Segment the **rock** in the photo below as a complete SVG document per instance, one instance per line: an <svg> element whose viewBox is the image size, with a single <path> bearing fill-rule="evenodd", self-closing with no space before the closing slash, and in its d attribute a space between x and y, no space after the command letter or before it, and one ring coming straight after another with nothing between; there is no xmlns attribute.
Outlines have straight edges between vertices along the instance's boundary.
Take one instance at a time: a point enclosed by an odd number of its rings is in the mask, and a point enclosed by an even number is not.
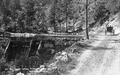
<svg viewBox="0 0 120 75"><path fill-rule="evenodd" d="M67 52L63 52L65 51L61 52L62 53L58 56L56 58L57 61L62 61L67 62L68 60L68 56Z"/></svg>
<svg viewBox="0 0 120 75"><path fill-rule="evenodd" d="M41 65L39 68L35 69L35 72L42 72L46 71L46 69L44 65Z"/></svg>
<svg viewBox="0 0 120 75"><path fill-rule="evenodd" d="M15 75L24 75L26 74L20 72Z"/></svg>

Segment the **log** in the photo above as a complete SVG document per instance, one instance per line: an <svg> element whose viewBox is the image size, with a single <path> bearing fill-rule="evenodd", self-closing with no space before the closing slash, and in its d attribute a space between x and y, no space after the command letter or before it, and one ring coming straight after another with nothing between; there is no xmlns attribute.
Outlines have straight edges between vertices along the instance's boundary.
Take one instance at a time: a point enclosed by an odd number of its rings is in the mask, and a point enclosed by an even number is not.
<svg viewBox="0 0 120 75"><path fill-rule="evenodd" d="M83 35L77 35L63 34L41 34L27 33L7 33L7 35L6 33L7 37L22 37L26 38L35 37L83 37Z"/></svg>
<svg viewBox="0 0 120 75"><path fill-rule="evenodd" d="M7 32L3 34L4 37L13 38L30 38L35 39L33 38L37 39L42 40L40 39L44 40L51 39L51 40L58 39L62 39L60 38L64 39L68 39L75 38L81 39L85 36L83 35L74 35L66 34L62 34L58 33L57 35L57 33L49 34L41 34L27 33L13 33Z"/></svg>

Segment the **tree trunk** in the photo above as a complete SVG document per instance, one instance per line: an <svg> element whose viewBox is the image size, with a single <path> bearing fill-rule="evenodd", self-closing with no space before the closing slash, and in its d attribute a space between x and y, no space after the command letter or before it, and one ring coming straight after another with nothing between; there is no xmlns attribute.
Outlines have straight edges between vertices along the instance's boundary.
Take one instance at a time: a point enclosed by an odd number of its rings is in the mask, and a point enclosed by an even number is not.
<svg viewBox="0 0 120 75"><path fill-rule="evenodd" d="M89 34L88 27L88 0L86 0L86 38L89 39L89 35L88 32Z"/></svg>

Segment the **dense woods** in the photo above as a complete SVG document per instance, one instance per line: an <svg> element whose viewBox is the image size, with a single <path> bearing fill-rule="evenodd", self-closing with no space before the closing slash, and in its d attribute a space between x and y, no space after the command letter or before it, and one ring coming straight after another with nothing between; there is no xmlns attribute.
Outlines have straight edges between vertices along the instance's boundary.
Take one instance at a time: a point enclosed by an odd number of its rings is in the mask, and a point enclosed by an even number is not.
<svg viewBox="0 0 120 75"><path fill-rule="evenodd" d="M39 0L8 0L1 0L0 8L1 14L0 19L1 29L5 31L14 32L20 32L25 33L23 32L34 33L45 33L48 31L49 27L53 27L53 29L51 30L58 31L56 32L61 31L63 32L69 29L70 25L73 25L73 27L77 27L74 25L76 25L75 23L79 21L79 23L78 27L84 26L85 24L85 9L86 1L84 0L53 0L55 1L49 0L43 0L45 1ZM97 22L97 21L110 14L114 14L119 11L119 0L88 0L89 4L88 2L89 22L90 23Z"/></svg>
<svg viewBox="0 0 120 75"><path fill-rule="evenodd" d="M88 6L87 10L88 14L88 27L90 32L90 28L93 28L101 25L113 15L119 12L120 8L120 0L88 0L88 3L87 5L86 2L87 0L0 0L0 32L4 32L21 33L32 33L37 34L48 33L46 34L53 33L69 33L69 32L73 33L75 32L80 33L84 31L85 30L86 18L86 5ZM43 62L39 62L40 61L46 61L44 60L48 58L42 55L41 54L39 61L37 57L26 58L22 57L19 61L16 61L18 65L22 64L30 68L31 67L38 67L39 65L39 64L43 64ZM0 60L4 60L2 57L4 54L4 50L2 47L4 46L1 46L0 49ZM49 56L47 57L52 57L52 53L51 56L48 55L50 53L50 49L47 54L47 52L45 48L46 53L42 53ZM37 43L35 39L35 45L40 46L40 41L37 40ZM34 65L31 65L32 61L37 61L32 63L36 63L38 61L38 64ZM6 60L2 62L0 61L0 64L2 64L6 62ZM37 48L33 48L32 50L36 49L37 51L38 46ZM62 42L57 40L57 43ZM36 53L34 52L33 54L35 55ZM27 64L30 63L30 66ZM9 44L5 44L5 46L7 45ZM74 41L69 41L72 42ZM45 59L42 58L44 57ZM30 61L27 60L32 60ZM26 62L28 63L23 63ZM20 45L22 45L21 43ZM20 40L19 41L20 43ZM56 43L56 40L55 41Z"/></svg>

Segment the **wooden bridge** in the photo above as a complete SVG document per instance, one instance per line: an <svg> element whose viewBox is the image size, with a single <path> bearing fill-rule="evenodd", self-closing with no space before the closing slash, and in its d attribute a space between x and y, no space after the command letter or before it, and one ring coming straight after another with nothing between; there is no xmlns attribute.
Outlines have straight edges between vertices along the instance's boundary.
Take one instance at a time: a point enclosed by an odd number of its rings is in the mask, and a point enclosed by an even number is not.
<svg viewBox="0 0 120 75"><path fill-rule="evenodd" d="M67 39L68 40L80 40L84 38L84 35L75 35L64 33L60 34L62 33L47 34L41 34L27 33L18 33L4 32L0 32L0 37L4 39L2 39L1 40L5 39L7 43L6 42L6 47L4 49L4 57L6 53L9 48L12 48L10 47L11 45L10 46L11 42L15 42L15 41L21 42L22 41L27 43L26 46L23 47L27 48L26 53L25 52L26 57L28 57L31 50L32 45L34 40L36 40L40 43L37 45L36 52L37 54L39 49L40 51L41 46L41 42L45 40L50 40L55 41L56 39L59 40ZM18 40L19 38L19 41Z"/></svg>

